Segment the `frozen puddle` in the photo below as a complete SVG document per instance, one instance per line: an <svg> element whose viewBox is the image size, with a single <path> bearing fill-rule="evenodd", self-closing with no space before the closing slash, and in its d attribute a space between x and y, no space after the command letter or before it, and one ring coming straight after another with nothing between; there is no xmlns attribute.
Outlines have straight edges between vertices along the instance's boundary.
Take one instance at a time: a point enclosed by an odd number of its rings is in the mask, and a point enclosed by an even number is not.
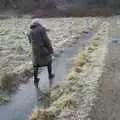
<svg viewBox="0 0 120 120"><path fill-rule="evenodd" d="M120 38L112 38L112 42L115 43L116 43L120 44Z"/></svg>
<svg viewBox="0 0 120 120"><path fill-rule="evenodd" d="M12 99L10 103L3 105L0 106L0 118L3 120L27 120L30 115L33 109L37 107L47 107L45 106L49 105L49 89L51 84L49 83L47 69L45 68L46 69L42 71L39 76L40 80L39 86L38 90L37 87L36 89L33 83L33 78L31 78L27 84L21 84L21 85L18 91L12 97ZM92 37L94 33L90 31L89 30L88 34L85 34L81 40L79 40L71 46L70 47L66 47L63 53L58 57L56 59L53 64L53 68L55 72L55 77L53 81L53 84L62 84L62 82L65 78L65 77L68 72L71 62L70 60L77 54L80 49L82 50L83 47L87 44L88 40Z"/></svg>

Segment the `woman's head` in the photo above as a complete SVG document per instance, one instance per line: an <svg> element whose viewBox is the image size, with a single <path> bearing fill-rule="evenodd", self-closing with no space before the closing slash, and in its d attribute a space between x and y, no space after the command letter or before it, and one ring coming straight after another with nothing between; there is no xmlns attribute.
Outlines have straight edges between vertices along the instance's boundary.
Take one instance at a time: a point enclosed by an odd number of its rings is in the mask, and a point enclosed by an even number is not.
<svg viewBox="0 0 120 120"><path fill-rule="evenodd" d="M31 24L40 24L40 19L38 18L34 18L36 19L33 19Z"/></svg>
<svg viewBox="0 0 120 120"><path fill-rule="evenodd" d="M40 25L40 19L38 18L36 18L32 20L30 27L31 29L37 26L38 25Z"/></svg>

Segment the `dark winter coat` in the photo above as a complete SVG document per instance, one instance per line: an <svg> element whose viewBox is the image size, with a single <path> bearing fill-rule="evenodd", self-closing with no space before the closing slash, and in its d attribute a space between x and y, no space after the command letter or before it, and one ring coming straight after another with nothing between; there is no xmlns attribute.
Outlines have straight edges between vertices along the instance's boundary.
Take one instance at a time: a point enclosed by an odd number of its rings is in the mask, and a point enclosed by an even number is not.
<svg viewBox="0 0 120 120"><path fill-rule="evenodd" d="M51 54L53 54L53 49L50 41L46 33L46 29L42 26L41 25L36 23L36 24L31 25L31 30L29 36L28 34L29 41L32 45L33 62L33 65L36 66L43 67L41 66L46 66L51 60Z"/></svg>

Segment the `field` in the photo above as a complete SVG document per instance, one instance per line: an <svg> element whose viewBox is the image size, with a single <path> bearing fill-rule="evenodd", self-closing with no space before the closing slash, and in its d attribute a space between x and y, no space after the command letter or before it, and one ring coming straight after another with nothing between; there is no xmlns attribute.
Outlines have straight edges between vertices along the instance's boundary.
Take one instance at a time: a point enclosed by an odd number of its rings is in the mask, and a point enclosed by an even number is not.
<svg viewBox="0 0 120 120"><path fill-rule="evenodd" d="M32 57L31 46L27 37L27 33L30 31L29 27L31 23L32 18L28 15L27 16L13 17L8 18L4 17L0 17L1 18L0 23L0 63L0 102L3 105L0 109L0 115L2 115L5 120L9 119L10 120L17 119L19 120L30 117L29 120L49 120L47 119L56 120L71 120L75 119L78 120L91 119L88 114L91 112L92 106L97 98L98 91L99 85L99 77L101 77L104 65L105 57L107 49L108 42L109 24L109 19L105 18L94 17L62 18L48 18L40 19L42 25L47 28L48 35L52 43L55 52L55 56L59 56L57 60L62 60L61 64L57 67L58 71L61 70L60 76L55 76L54 82L59 81L57 79L65 79L59 84L53 83L51 87L50 84L44 76L47 76L46 73L44 75L44 71L40 73L40 81L39 88L35 91L35 87L33 84L32 71L33 73L32 64ZM41 102L42 99L50 102L49 106L45 107L44 102L40 104L46 108L42 109L41 107L37 106L38 109L33 109L32 104L34 107L34 101ZM16 115L11 116L7 116L1 113L7 113L11 114L14 110L19 108ZM41 95L42 86L43 88L45 84L49 84L48 93L45 93L44 88ZM30 80L24 84L21 84L21 80L23 83L25 79ZM74 49L74 45L78 46L80 50ZM23 114L22 119L17 117L22 114ZM64 69L66 66L65 62L68 63L67 69ZM64 77L64 70L69 71L68 73L66 72ZM14 93L10 90L19 91ZM6 108L3 103L7 102ZM73 58L68 60L66 62L66 58ZM69 57L69 56L74 54L74 57ZM33 97L37 94L37 98ZM72 49L73 51L67 52ZM31 75L29 79L27 77ZM19 87L21 89L15 89ZM83 43L86 41L85 45ZM39 96L41 98L39 101ZM24 99L27 101L25 103ZM59 61L56 62L59 64ZM44 81L44 84L41 83ZM73 54L69 53L73 52ZM10 113L9 108L11 111Z"/></svg>
<svg viewBox="0 0 120 120"><path fill-rule="evenodd" d="M37 88L33 83L32 53L31 48L27 35L31 29L29 27L34 16L26 15L13 15L1 14L0 17L0 118L7 120L23 120L27 119L32 120L119 120L120 116L120 101L120 89L119 85L120 77L119 75L120 71L120 57L119 53L120 47L120 33L119 35L120 27L120 16L104 17L74 17L42 18L40 19L41 23L47 30L48 36L52 43L55 53L55 58L54 62L58 65L53 64L53 69L56 68L55 75L54 81L49 81L47 72L43 69L39 74L40 82ZM48 11L52 13L57 11L55 11ZM111 13L109 10L107 13ZM17 114L12 114L15 112ZM37 10L36 13L37 16Z"/></svg>
<svg viewBox="0 0 120 120"><path fill-rule="evenodd" d="M29 25L31 24L31 20L30 16L25 16L20 18L16 17L11 17L8 19L1 19L0 22L0 68L0 81L2 81L5 79L4 76L12 74L23 74L25 75L31 73L32 65L32 60L31 45L30 45L26 34L29 32ZM90 29L94 28L100 20L99 18L95 18L89 17L90 18L84 17L86 18L57 18L41 19L41 24L43 24L48 30L48 35L52 43L55 50L55 54L58 54L64 50L65 45L70 45L68 44L76 40L79 40L82 35L89 29Z"/></svg>

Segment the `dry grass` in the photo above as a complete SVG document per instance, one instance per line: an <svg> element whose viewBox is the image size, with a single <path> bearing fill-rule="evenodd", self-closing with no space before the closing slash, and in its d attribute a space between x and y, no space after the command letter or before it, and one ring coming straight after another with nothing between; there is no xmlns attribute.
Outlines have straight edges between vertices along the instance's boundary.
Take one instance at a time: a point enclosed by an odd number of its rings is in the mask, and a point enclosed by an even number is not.
<svg viewBox="0 0 120 120"><path fill-rule="evenodd" d="M95 47L98 47L99 45L98 41L97 40L93 40L92 42L91 40L91 45ZM99 39L98 38L98 40L99 40Z"/></svg>
<svg viewBox="0 0 120 120"><path fill-rule="evenodd" d="M78 73L82 72L82 67L76 66L74 69L74 71Z"/></svg>
<svg viewBox="0 0 120 120"><path fill-rule="evenodd" d="M24 67L22 71L17 70L19 71L18 72L14 72L13 70L13 72L9 72L8 74L8 72L4 72L0 74L0 88L5 91L9 91L14 90L19 86L20 82L26 82L28 77L30 77L33 73L32 67L31 69L29 66L29 69L27 69L28 67L25 68ZM27 76L27 78L26 79L22 79L25 78L25 77Z"/></svg>
<svg viewBox="0 0 120 120"><path fill-rule="evenodd" d="M33 69L31 68L28 69L27 66L26 69L25 67L21 73L20 72L21 77L26 77L27 76L28 77L32 75L33 75Z"/></svg>
<svg viewBox="0 0 120 120"><path fill-rule="evenodd" d="M43 109L45 110L41 109L37 110L39 109L34 110L34 111L32 115L29 120L54 120L55 118L55 117L52 111L47 109Z"/></svg>
<svg viewBox="0 0 120 120"><path fill-rule="evenodd" d="M79 76L77 74L81 72L82 72L82 67L86 64L88 60L87 61L89 54L86 52L82 52L84 53L79 53L78 55L74 60L74 67L73 67L68 75L67 79L70 80L77 80L77 76Z"/></svg>
<svg viewBox="0 0 120 120"><path fill-rule="evenodd" d="M77 72L73 71L72 71L68 74L68 78L66 79L71 80L75 80L77 76Z"/></svg>
<svg viewBox="0 0 120 120"><path fill-rule="evenodd" d="M72 96L63 96L65 97L60 97L62 98L56 101L51 105L53 106L47 109L37 109L33 111L32 116L28 119L31 120L55 120L55 114L59 112L60 109L70 108L73 107L74 103L75 105L75 102Z"/></svg>
<svg viewBox="0 0 120 120"><path fill-rule="evenodd" d="M58 99L58 97L59 99L62 94L63 94L64 90L64 84L61 88L61 85L60 87L56 89L54 89L50 90L54 92L51 93L51 101L54 101Z"/></svg>
<svg viewBox="0 0 120 120"><path fill-rule="evenodd" d="M1 87L3 90L7 90L10 91L13 87L17 87L19 85L19 81L17 80L19 80L19 76L15 73L3 73L1 79Z"/></svg>
<svg viewBox="0 0 120 120"><path fill-rule="evenodd" d="M0 97L0 104L6 103L9 102L10 99L8 95L4 94L1 94Z"/></svg>
<svg viewBox="0 0 120 120"><path fill-rule="evenodd" d="M79 54L78 55L76 58L75 62L75 66L77 66L81 67L86 64L88 55L88 53L84 52Z"/></svg>
<svg viewBox="0 0 120 120"><path fill-rule="evenodd" d="M95 47L94 46L90 46L87 48L89 53L93 52L95 49Z"/></svg>
<svg viewBox="0 0 120 120"><path fill-rule="evenodd" d="M74 97L67 95L69 96L65 95L67 96L63 96L59 99L53 103L54 106L58 108L64 109L65 108L69 108L73 106L74 103L75 105L75 102L73 98Z"/></svg>

